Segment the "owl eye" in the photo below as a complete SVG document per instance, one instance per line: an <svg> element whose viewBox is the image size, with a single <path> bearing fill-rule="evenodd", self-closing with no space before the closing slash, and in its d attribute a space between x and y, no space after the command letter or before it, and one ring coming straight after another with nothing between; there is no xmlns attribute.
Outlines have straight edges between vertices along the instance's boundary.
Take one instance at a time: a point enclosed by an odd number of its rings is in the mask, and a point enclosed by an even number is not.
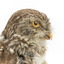
<svg viewBox="0 0 64 64"><path fill-rule="evenodd" d="M39 22L37 21L33 21L32 24L33 27L39 27Z"/></svg>

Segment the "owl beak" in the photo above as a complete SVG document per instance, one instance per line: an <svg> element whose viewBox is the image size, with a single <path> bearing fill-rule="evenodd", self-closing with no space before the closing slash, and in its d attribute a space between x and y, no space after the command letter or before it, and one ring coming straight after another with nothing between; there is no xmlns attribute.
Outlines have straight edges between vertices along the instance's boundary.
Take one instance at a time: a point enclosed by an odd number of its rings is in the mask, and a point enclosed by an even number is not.
<svg viewBox="0 0 64 64"><path fill-rule="evenodd" d="M45 40L50 40L51 39L52 41L53 37L52 32L51 32L43 38L47 39Z"/></svg>

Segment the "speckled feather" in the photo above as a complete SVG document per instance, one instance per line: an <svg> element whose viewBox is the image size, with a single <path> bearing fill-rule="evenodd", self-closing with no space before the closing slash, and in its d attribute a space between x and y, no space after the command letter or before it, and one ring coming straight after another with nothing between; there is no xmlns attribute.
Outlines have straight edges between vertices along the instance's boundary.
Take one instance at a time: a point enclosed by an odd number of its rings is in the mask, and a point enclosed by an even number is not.
<svg viewBox="0 0 64 64"><path fill-rule="evenodd" d="M46 39L45 39L46 37L50 39L49 35L51 31L50 26L49 20L45 14L43 13L39 13L41 12L31 9L22 9L24 10L20 10L14 13L9 20L7 24L0 37L1 39L0 38L0 49L1 49L0 54L0 64L46 64L44 56L45 56L46 50ZM33 27L32 24L33 21L38 21L39 23L39 27L37 28ZM3 47L2 49L1 47Z"/></svg>

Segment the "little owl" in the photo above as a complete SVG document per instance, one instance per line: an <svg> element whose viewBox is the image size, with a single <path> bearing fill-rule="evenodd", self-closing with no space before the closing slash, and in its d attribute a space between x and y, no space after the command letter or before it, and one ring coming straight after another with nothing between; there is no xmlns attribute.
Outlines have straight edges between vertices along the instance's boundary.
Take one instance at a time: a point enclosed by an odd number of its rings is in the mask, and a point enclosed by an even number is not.
<svg viewBox="0 0 64 64"><path fill-rule="evenodd" d="M41 12L31 9L22 9L24 10L20 10L14 13L9 20L5 28L0 36L0 64L46 64L45 58L44 58L46 51L46 40L52 39L51 29L49 20L45 14L43 13L39 13Z"/></svg>

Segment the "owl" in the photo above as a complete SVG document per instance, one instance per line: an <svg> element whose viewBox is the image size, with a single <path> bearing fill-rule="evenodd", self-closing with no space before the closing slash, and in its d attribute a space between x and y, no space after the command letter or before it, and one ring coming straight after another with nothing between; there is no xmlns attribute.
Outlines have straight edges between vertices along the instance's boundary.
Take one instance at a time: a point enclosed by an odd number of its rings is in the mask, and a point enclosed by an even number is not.
<svg viewBox="0 0 64 64"><path fill-rule="evenodd" d="M45 15L47 14L45 14L33 9L24 9L20 10L14 13L9 20L5 28L0 36L0 64L46 64L45 58L46 48L46 40L48 40L52 39L52 34L51 27L48 17Z"/></svg>

